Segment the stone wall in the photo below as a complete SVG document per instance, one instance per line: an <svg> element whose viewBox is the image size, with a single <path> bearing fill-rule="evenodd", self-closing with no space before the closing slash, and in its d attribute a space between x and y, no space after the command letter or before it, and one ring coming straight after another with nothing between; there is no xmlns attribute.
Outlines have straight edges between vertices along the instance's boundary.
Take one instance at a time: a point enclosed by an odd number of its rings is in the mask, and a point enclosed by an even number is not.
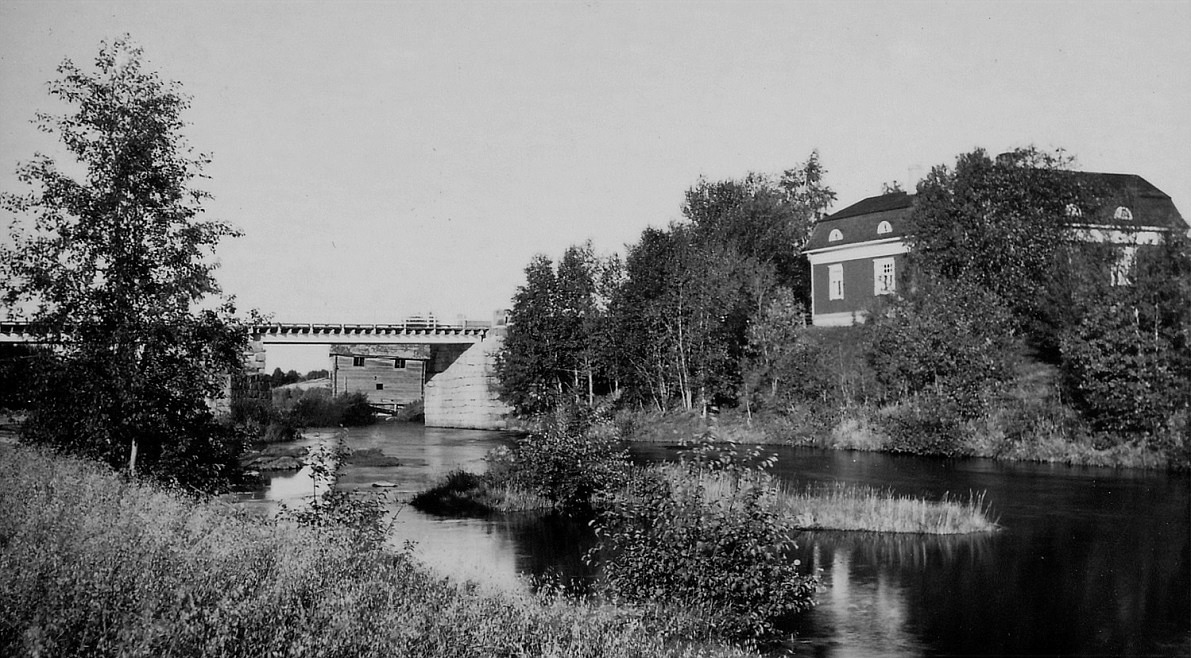
<svg viewBox="0 0 1191 658"><path fill-rule="evenodd" d="M209 401L209 405L216 416L230 413L233 405L238 402L250 402L265 406L272 406L272 390L270 377L262 373L245 372L226 376L223 395L217 399Z"/></svg>
<svg viewBox="0 0 1191 658"><path fill-rule="evenodd" d="M495 331L489 333L487 338L469 347L443 369L432 376L425 386L425 422L427 426L493 430L506 428L505 416L512 410L498 398L494 367L496 355L504 339Z"/></svg>

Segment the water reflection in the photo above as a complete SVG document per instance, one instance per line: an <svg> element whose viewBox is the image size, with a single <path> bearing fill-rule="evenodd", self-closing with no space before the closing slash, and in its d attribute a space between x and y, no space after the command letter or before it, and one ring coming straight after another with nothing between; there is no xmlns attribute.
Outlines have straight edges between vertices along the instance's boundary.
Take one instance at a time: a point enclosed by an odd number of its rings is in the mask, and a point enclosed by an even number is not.
<svg viewBox="0 0 1191 658"><path fill-rule="evenodd" d="M822 573L824 587L816 607L793 622L799 638L787 648L794 654L833 656L1088 654L1111 655L1183 655L1191 645L1191 484L1185 476L971 460L940 461L883 455L779 448L778 475L797 485L850 482L932 499L982 490L1005 530L993 535L946 537L817 532L800 534L797 558ZM347 432L350 448L376 448L401 461L398 467L346 466L339 486L372 492L375 481L395 482L390 509L396 513L390 543L416 542L415 554L439 572L497 588L524 588L532 578L552 577L587 583L594 572L579 559L592 542L589 528L573 519L519 516L466 520L445 520L421 514L401 502L456 467L482 473L486 451L508 440L498 433L428 429L413 425L384 424ZM310 495L310 476L301 472L281 475L254 502L264 507ZM674 448L640 445L634 453L644 460L672 458Z"/></svg>

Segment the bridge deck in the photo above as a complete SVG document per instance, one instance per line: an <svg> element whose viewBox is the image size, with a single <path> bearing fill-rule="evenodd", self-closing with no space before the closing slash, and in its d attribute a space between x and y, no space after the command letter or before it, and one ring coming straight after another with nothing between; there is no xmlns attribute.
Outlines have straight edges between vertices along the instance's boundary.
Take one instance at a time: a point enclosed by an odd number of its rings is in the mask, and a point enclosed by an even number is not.
<svg viewBox="0 0 1191 658"><path fill-rule="evenodd" d="M340 342L373 343L429 343L446 344L473 343L483 341L491 328L485 323L444 324L433 322L406 322L399 324L340 324L318 323L279 323L255 325L249 330L253 337L267 344L318 344ZM28 321L0 321L0 342L37 342L46 336L45 330Z"/></svg>

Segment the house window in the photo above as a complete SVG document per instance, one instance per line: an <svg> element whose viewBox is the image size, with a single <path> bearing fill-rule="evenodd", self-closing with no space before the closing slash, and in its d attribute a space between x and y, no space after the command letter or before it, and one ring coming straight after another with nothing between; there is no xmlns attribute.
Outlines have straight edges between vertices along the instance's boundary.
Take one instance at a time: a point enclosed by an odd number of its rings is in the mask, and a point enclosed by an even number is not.
<svg viewBox="0 0 1191 658"><path fill-rule="evenodd" d="M1125 206L1116 207L1114 214L1114 220L1131 221L1133 217L1131 210Z"/></svg>
<svg viewBox="0 0 1191 658"><path fill-rule="evenodd" d="M1136 258L1136 246L1128 245L1122 249L1113 265L1110 273L1111 279L1112 286L1123 286L1132 285L1132 274L1134 269Z"/></svg>
<svg viewBox="0 0 1191 658"><path fill-rule="evenodd" d="M378 381L375 385L375 390L379 391L384 390L384 384Z"/></svg>
<svg viewBox="0 0 1191 658"><path fill-rule="evenodd" d="M874 270L874 295L883 295L892 294L896 291L895 260L892 258L881 258L873 260Z"/></svg>
<svg viewBox="0 0 1191 658"><path fill-rule="evenodd" d="M829 242L839 241L843 239L842 232L837 229L833 229L829 234Z"/></svg>
<svg viewBox="0 0 1191 658"><path fill-rule="evenodd" d="M1083 215L1081 209L1075 204L1070 203L1066 205L1065 211L1067 216L1074 217L1082 217Z"/></svg>
<svg viewBox="0 0 1191 658"><path fill-rule="evenodd" d="M879 235L891 233L893 229L889 221L882 221L878 226L877 230L877 234Z"/></svg>
<svg viewBox="0 0 1191 658"><path fill-rule="evenodd" d="M403 369L406 367L406 363L405 359L399 358L395 358L394 369Z"/></svg>
<svg viewBox="0 0 1191 658"><path fill-rule="evenodd" d="M352 365L355 367L363 367L365 364L365 357L361 357L357 356L358 357L352 357Z"/></svg>
<svg viewBox="0 0 1191 658"><path fill-rule="evenodd" d="M833 264L828 266L828 272L829 300L840 300L844 299L844 288L842 264Z"/></svg>

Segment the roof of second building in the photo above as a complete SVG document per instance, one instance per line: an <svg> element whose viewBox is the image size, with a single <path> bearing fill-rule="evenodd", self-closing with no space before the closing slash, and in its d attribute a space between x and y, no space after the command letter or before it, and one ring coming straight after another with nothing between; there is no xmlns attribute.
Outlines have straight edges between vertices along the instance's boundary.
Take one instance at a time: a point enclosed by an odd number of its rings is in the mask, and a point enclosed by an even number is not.
<svg viewBox="0 0 1191 658"><path fill-rule="evenodd" d="M1166 229L1185 230L1189 227L1168 195L1139 175L1090 172L1073 172L1081 181L1091 185L1092 191L1102 197L1102 206L1094 216L1081 219L1073 218L1072 223L1084 223L1135 229L1152 227Z"/></svg>
<svg viewBox="0 0 1191 658"><path fill-rule="evenodd" d="M1071 172L1092 192L1101 197L1101 208L1087 216L1071 216L1071 223L1139 230L1145 228L1187 230L1188 224L1174 205L1171 197L1139 175L1091 172ZM905 237L908 233L910 216L914 208L915 195L904 192L896 192L866 198L818 220L804 251L812 251L884 239ZM879 233L882 222L888 222L887 232Z"/></svg>

